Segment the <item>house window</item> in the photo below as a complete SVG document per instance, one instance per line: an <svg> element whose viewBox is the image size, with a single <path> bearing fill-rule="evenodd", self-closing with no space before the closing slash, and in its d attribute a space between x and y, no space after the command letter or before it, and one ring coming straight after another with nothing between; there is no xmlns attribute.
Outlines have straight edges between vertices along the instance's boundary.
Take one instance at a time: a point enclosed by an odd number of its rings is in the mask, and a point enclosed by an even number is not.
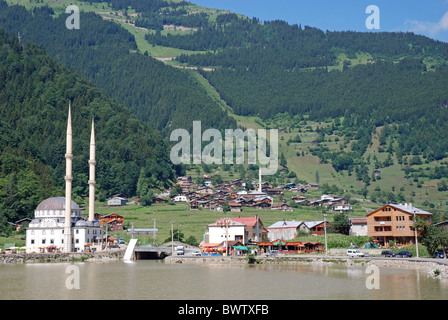
<svg viewBox="0 0 448 320"><path fill-rule="evenodd" d="M33 239L31 239L31 244L34 244L35 242L35 240Z"/></svg>

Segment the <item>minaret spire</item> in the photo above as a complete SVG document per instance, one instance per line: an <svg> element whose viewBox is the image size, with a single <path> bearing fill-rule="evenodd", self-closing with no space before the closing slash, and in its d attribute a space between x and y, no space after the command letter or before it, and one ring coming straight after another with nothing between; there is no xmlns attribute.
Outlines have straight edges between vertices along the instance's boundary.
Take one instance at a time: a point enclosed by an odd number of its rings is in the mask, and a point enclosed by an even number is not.
<svg viewBox="0 0 448 320"><path fill-rule="evenodd" d="M261 171L261 167L259 167L259 186L258 191L261 192L262 192L262 184Z"/></svg>
<svg viewBox="0 0 448 320"><path fill-rule="evenodd" d="M96 185L95 176L95 167L96 163L95 156L95 141L94 124L94 120L92 119L91 139L90 142L90 158L88 162L89 164L89 217L89 221L94 221L94 213L95 207L94 203L95 199L95 183Z"/></svg>
<svg viewBox="0 0 448 320"><path fill-rule="evenodd" d="M66 149L65 160L66 158L66 171L65 180L66 184L65 205L65 216L64 239L64 252L72 252L71 222L71 213L72 191L72 179L73 181L72 172L72 161L73 157L72 148L72 136L71 113L71 105L69 101L69 106L67 126Z"/></svg>

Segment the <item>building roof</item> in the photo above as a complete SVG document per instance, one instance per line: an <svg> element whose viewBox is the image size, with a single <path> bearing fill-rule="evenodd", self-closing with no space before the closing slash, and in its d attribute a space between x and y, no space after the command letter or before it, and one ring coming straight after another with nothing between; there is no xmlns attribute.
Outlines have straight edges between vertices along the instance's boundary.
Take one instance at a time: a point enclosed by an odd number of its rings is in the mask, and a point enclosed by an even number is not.
<svg viewBox="0 0 448 320"><path fill-rule="evenodd" d="M66 198L64 197L53 197L44 200L37 206L36 210L65 210L65 204ZM71 209L73 210L75 209L80 210L80 208L77 203L72 200L71 203Z"/></svg>
<svg viewBox="0 0 448 320"><path fill-rule="evenodd" d="M224 227L226 226L226 221L228 221L228 224L227 224L229 227L236 226L245 226L245 224L244 223L233 220L233 218L219 218L216 222L208 225L208 227Z"/></svg>
<svg viewBox="0 0 448 320"><path fill-rule="evenodd" d="M350 218L351 225L352 224L366 224L367 222L367 218Z"/></svg>
<svg viewBox="0 0 448 320"><path fill-rule="evenodd" d="M244 224L247 226L248 226L252 227L256 225L258 219L260 222L261 226L263 225L259 219L259 217L258 216L254 216L252 217L244 217L230 218L233 220Z"/></svg>
<svg viewBox="0 0 448 320"><path fill-rule="evenodd" d="M301 223L302 225L303 221L296 221L292 220L294 221L279 221L275 223L268 227L267 228L267 229L282 228L297 228Z"/></svg>
<svg viewBox="0 0 448 320"><path fill-rule="evenodd" d="M314 227L323 223L325 221L304 221L304 224L309 228L310 228ZM328 222L327 223L328 225Z"/></svg>
<svg viewBox="0 0 448 320"><path fill-rule="evenodd" d="M406 212L410 214L427 215L432 215L432 213L431 213L415 207L410 203L407 203L403 204L387 204L383 206L378 209L374 210L366 215L367 216L368 216L382 209L383 207L390 206L400 210Z"/></svg>
<svg viewBox="0 0 448 320"><path fill-rule="evenodd" d="M407 203L403 204L388 204L391 206L401 210L406 211L413 214L417 214L432 215L432 213L431 213L415 207L410 203Z"/></svg>

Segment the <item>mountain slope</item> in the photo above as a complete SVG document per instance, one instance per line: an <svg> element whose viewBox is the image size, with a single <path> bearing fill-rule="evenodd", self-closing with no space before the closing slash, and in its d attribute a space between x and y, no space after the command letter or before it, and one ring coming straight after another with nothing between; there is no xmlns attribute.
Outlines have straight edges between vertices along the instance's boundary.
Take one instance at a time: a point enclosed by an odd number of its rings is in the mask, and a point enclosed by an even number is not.
<svg viewBox="0 0 448 320"><path fill-rule="evenodd" d="M171 181L175 180L177 168L173 166L169 160L168 149L159 132L138 120L128 109L108 97L88 81L54 61L44 50L32 44L23 45L15 38L11 38L0 28L0 226L6 227L6 220L11 222L31 215L39 202L50 196L63 195L65 167L65 139L68 104L71 100L74 150L73 168L74 172L73 191L74 199L79 202L88 195L88 167L91 120L95 120L97 155L97 191L100 199L116 193L123 193L129 196L136 195L138 181L146 181L146 188L161 188L169 186Z"/></svg>
<svg viewBox="0 0 448 320"><path fill-rule="evenodd" d="M220 107L215 104L189 74L183 70L171 68L157 61L135 51L137 47L134 36L114 22L105 20L94 13L82 12L82 27L78 30L65 28L66 15L54 16L54 10L48 7L37 7L29 11L20 6L8 6L3 0L0 4L0 27L4 27L10 34L20 34L23 42L33 42L43 46L56 60L86 77L119 102L129 107L138 118L149 123L166 135L174 128L191 129L193 120L202 120L204 128L208 127L225 128L234 127L235 123Z"/></svg>

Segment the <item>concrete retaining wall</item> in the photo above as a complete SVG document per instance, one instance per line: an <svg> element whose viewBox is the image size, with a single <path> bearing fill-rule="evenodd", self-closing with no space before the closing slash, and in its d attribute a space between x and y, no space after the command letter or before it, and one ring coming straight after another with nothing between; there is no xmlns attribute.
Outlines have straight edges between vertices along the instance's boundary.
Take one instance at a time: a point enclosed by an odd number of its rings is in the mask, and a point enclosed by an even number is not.
<svg viewBox="0 0 448 320"><path fill-rule="evenodd" d="M5 254L0 254L0 264L32 263L59 262L87 261L114 261L123 259L124 254L125 250L112 250L108 251L104 251L92 253L85 252L81 253L27 253Z"/></svg>

